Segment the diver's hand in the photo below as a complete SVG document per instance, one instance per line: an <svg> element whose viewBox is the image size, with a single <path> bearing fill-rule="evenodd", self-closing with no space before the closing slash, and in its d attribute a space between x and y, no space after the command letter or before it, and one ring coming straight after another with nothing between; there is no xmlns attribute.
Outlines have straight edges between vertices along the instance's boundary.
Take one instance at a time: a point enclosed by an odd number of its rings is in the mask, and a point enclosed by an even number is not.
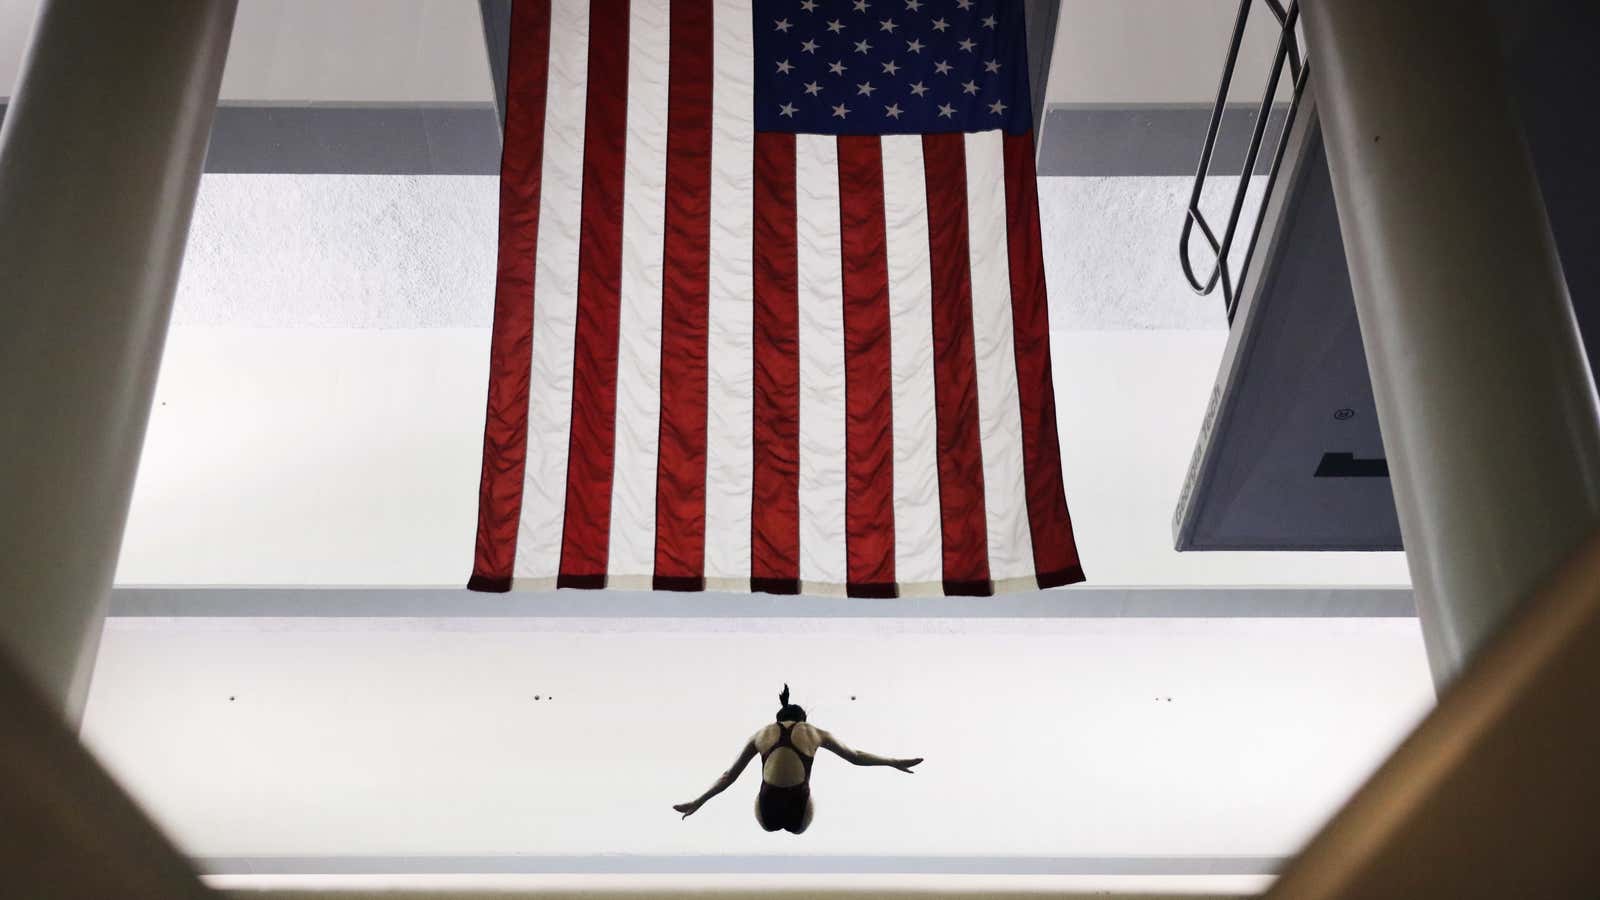
<svg viewBox="0 0 1600 900"><path fill-rule="evenodd" d="M697 801L683 803L674 805L673 809L681 813L685 819L696 812L700 807L701 804Z"/></svg>
<svg viewBox="0 0 1600 900"><path fill-rule="evenodd" d="M914 774L913 768L922 762L924 758L915 758L911 759L906 759L894 760L891 764L893 768L909 774Z"/></svg>

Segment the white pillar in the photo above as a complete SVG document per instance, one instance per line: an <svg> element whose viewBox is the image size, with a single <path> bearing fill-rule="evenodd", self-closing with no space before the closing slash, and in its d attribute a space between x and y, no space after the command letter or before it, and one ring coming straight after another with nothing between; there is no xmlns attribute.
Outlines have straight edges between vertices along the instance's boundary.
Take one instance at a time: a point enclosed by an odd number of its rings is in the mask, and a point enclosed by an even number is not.
<svg viewBox="0 0 1600 900"><path fill-rule="evenodd" d="M44 0L0 136L0 509L0 645L74 725L81 717L121 540L236 8L236 0L143 0L135 4Z"/></svg>
<svg viewBox="0 0 1600 900"><path fill-rule="evenodd" d="M1422 627L1436 684L1444 686L1504 619L1600 522L1600 427L1596 395L1535 175L1505 83L1493 23L1477 2L1441 4L1434 0L1302 0L1312 73L1356 303Z"/></svg>

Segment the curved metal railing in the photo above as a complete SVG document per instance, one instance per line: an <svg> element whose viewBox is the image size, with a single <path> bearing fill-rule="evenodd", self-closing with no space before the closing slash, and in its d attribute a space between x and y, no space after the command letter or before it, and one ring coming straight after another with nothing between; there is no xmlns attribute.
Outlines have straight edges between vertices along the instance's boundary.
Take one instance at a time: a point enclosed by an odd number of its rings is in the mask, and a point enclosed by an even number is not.
<svg viewBox="0 0 1600 900"><path fill-rule="evenodd" d="M1227 318L1231 325L1260 234L1261 210L1272 196L1291 130L1309 74L1309 61L1303 57L1295 31L1299 16L1298 0L1292 0L1286 9L1278 0L1261 0L1279 21L1279 40L1223 233L1220 239L1199 208L1227 104L1229 91L1252 6L1259 0L1241 0L1217 96L1202 149L1180 239L1179 258L1187 282L1199 295L1208 295L1221 285ZM1229 261L1250 182L1258 160L1281 77L1286 64L1293 80L1292 96L1274 148L1263 195L1237 274L1231 271ZM1192 235L1197 226L1213 255L1210 271L1203 279L1197 276L1191 255Z"/></svg>

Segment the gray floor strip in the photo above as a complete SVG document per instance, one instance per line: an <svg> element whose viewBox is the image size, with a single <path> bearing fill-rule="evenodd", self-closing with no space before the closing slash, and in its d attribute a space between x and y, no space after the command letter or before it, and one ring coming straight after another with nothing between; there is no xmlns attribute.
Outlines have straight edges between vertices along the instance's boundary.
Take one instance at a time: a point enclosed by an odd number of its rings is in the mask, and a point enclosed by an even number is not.
<svg viewBox="0 0 1600 900"><path fill-rule="evenodd" d="M219 105L203 170L215 174L370 174L393 175L499 175L500 137L497 109L493 103L457 105ZM4 118L6 103L0 99L0 122Z"/></svg>
<svg viewBox="0 0 1600 900"><path fill-rule="evenodd" d="M1415 613L1409 588L1139 588L1084 587L989 597L928 597L881 600L753 594L622 591L555 591L531 593L486 594L443 588L189 588L122 587L112 592L111 617L290 617L323 618L399 617L753 618L818 617L869 618L1343 618L1412 617Z"/></svg>
<svg viewBox="0 0 1600 900"><path fill-rule="evenodd" d="M500 136L497 110L493 104L441 106L219 106L212 132L205 169L209 173L258 174L498 175L500 158Z"/></svg>
<svg viewBox="0 0 1600 900"><path fill-rule="evenodd" d="M1047 108L1039 139L1038 175L1045 176L1194 176L1213 108L1208 105L1128 107L1055 105ZM1227 107L1216 145L1211 170L1214 175L1238 175L1241 171L1258 109L1241 105ZM1285 110L1279 107L1270 115L1254 174L1264 175L1270 166L1271 153L1281 129Z"/></svg>
<svg viewBox="0 0 1600 900"><path fill-rule="evenodd" d="M205 857L193 861L207 875L517 874L893 874L1034 875L1271 875L1279 871L1286 859L1272 856L933 857L901 856L641 856L619 854L586 856L537 856L531 855L447 856Z"/></svg>
<svg viewBox="0 0 1600 900"><path fill-rule="evenodd" d="M226 105L219 107L206 164L206 172L240 174L498 175L501 137L495 104L451 105L323 105L303 106L271 105ZM1210 106L1054 106L1046 107L1039 137L1038 174L1046 176L1193 176L1210 113ZM1254 107L1237 106L1227 109L1212 171L1221 174L1238 174L1256 114ZM1280 110L1269 119L1265 145L1270 149L1283 118ZM1264 151L1256 172L1263 175L1271 153ZM0 120L6 105L0 100Z"/></svg>

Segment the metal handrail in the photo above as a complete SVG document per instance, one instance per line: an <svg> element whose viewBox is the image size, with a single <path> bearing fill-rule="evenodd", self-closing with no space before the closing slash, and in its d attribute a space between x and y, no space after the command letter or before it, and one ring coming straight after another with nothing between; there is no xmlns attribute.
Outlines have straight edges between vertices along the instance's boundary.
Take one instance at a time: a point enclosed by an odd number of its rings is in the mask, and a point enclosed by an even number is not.
<svg viewBox="0 0 1600 900"><path fill-rule="evenodd" d="M1261 204L1263 209L1275 187L1291 130L1309 74L1309 62L1301 54L1295 30L1299 15L1298 0L1292 0L1286 8L1277 0L1262 0L1277 20L1280 28L1279 40L1223 235L1220 239L1199 208L1227 103L1228 94L1252 5L1257 0L1241 0L1209 125L1203 145L1180 239L1179 260L1187 282L1200 296L1208 295L1221 283L1227 318L1231 325L1238 305L1240 293L1259 239L1262 222L1259 208L1236 279L1228 264L1250 180L1261 151L1266 127L1283 70L1287 64L1294 82L1292 96L1273 153ZM1191 254L1192 235L1196 225L1214 255L1212 266L1205 279L1197 277Z"/></svg>

